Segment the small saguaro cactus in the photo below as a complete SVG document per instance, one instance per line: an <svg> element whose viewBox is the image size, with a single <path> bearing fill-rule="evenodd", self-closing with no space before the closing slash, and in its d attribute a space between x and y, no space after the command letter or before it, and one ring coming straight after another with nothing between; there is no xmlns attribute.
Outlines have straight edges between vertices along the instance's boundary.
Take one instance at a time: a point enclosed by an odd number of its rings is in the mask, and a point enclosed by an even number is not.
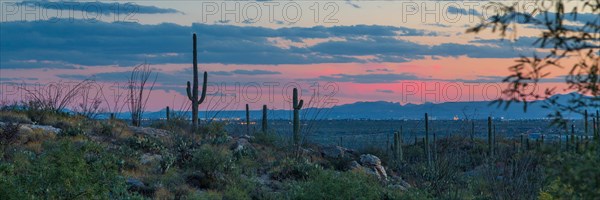
<svg viewBox="0 0 600 200"><path fill-rule="evenodd" d="M166 120L169 121L170 119L170 108L168 105L166 108Z"/></svg>
<svg viewBox="0 0 600 200"><path fill-rule="evenodd" d="M492 120L491 116L489 117L488 118L488 152L490 156L493 156L493 141L492 124Z"/></svg>
<svg viewBox="0 0 600 200"><path fill-rule="evenodd" d="M115 113L110 113L110 118L108 119L112 120L115 120Z"/></svg>
<svg viewBox="0 0 600 200"><path fill-rule="evenodd" d="M298 100L298 93L297 88L293 88L293 103L292 107L293 109L293 136L294 144L298 146L300 145L300 117L299 112L303 105L303 100Z"/></svg>
<svg viewBox="0 0 600 200"><path fill-rule="evenodd" d="M575 142L575 126L573 123L571 126L571 143L574 144Z"/></svg>
<svg viewBox="0 0 600 200"><path fill-rule="evenodd" d="M192 129L195 131L198 125L198 108L200 104L202 104L205 99L206 95L207 81L207 71L204 72L204 78L200 98L198 98L199 94L198 87L199 82L198 79L197 53L197 42L196 35L194 32L193 37L193 82L192 86L188 80L187 85L186 89L188 98L191 102L192 112Z"/></svg>
<svg viewBox="0 0 600 200"><path fill-rule="evenodd" d="M589 135L588 134L588 112L589 111L585 110L584 115L584 132L586 139L587 139Z"/></svg>
<svg viewBox="0 0 600 200"><path fill-rule="evenodd" d="M598 110L596 110L596 124L595 122L596 130L596 135L595 133L594 138L596 141L600 141L600 111Z"/></svg>
<svg viewBox="0 0 600 200"><path fill-rule="evenodd" d="M267 105L263 105L262 112L262 132L265 133L268 131L268 125L267 110L268 112L267 108Z"/></svg>
<svg viewBox="0 0 600 200"><path fill-rule="evenodd" d="M249 108L249 104L246 104L246 108L245 106L246 110L246 134L249 135L250 135L250 117Z"/></svg>
<svg viewBox="0 0 600 200"><path fill-rule="evenodd" d="M470 138L472 144L474 142L475 128L475 123L473 119L472 118L471 125L471 131Z"/></svg>
<svg viewBox="0 0 600 200"><path fill-rule="evenodd" d="M428 113L425 113L425 136L424 140L425 150L427 155L428 165L430 168L432 167L431 154L429 142L429 122Z"/></svg>
<svg viewBox="0 0 600 200"><path fill-rule="evenodd" d="M398 134L398 143L399 141L398 149L399 153L400 161L403 161L403 152L402 148L403 142L403 128L401 125L400 130Z"/></svg>

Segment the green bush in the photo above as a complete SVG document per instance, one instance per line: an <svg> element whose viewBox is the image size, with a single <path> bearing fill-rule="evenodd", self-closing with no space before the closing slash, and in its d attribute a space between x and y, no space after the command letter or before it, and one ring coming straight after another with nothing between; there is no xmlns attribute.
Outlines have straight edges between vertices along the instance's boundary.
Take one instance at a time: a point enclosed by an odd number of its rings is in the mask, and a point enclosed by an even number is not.
<svg viewBox="0 0 600 200"><path fill-rule="evenodd" d="M590 147L579 153L571 152L565 152L550 158L547 164L548 185L540 194L540 198L549 199L597 199L600 195L600 165L600 149L598 144L591 144Z"/></svg>
<svg viewBox="0 0 600 200"><path fill-rule="evenodd" d="M107 122L103 121L96 125L93 130L94 134L102 136L112 137L113 135L113 133L114 125L109 122Z"/></svg>
<svg viewBox="0 0 600 200"><path fill-rule="evenodd" d="M63 126L61 131L59 134L59 135L64 136L76 136L85 135L85 132L81 124L82 123L77 123L77 124L73 126L71 125L67 125Z"/></svg>
<svg viewBox="0 0 600 200"><path fill-rule="evenodd" d="M29 124L32 123L32 122L27 115L21 112L0 112L0 121L4 122L13 123Z"/></svg>
<svg viewBox="0 0 600 200"><path fill-rule="evenodd" d="M289 179L296 180L300 180L308 178L313 171L317 171L322 170L322 167L317 164L314 164L305 159L301 159L285 158L275 163L275 165L271 172L271 177L276 180L284 180Z"/></svg>
<svg viewBox="0 0 600 200"><path fill-rule="evenodd" d="M290 193L291 199L371 199L384 199L386 193L385 189L378 181L375 177L359 172L340 172L329 170L315 170L310 173L310 178L304 181L297 182L290 185Z"/></svg>
<svg viewBox="0 0 600 200"><path fill-rule="evenodd" d="M131 137L126 140L127 145L133 149L136 150L143 150L141 151L157 154L161 153L165 148L162 142L158 139L150 136L145 136L139 135L137 136Z"/></svg>
<svg viewBox="0 0 600 200"><path fill-rule="evenodd" d="M127 199L133 197L126 191L125 180L119 174L116 158L108 153L100 146L90 143L74 144L66 139L53 143L45 143L45 152L38 156L26 151L17 153L12 163L0 165L0 196L9 199Z"/></svg>
<svg viewBox="0 0 600 200"><path fill-rule="evenodd" d="M220 172L225 172L231 169L233 159L230 151L226 148L217 146L208 145L204 145L192 152L192 159L187 167L193 169L198 170L204 173L209 174L214 174Z"/></svg>

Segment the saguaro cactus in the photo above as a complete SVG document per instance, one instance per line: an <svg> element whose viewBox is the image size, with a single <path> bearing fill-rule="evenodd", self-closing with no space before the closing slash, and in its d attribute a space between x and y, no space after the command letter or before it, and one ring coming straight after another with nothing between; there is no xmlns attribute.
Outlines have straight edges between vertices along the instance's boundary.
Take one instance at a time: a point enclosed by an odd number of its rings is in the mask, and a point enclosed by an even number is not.
<svg viewBox="0 0 600 200"><path fill-rule="evenodd" d="M403 161L403 152L402 148L403 142L403 128L401 125L400 130L398 134L398 139L399 143L398 148L399 153L400 161Z"/></svg>
<svg viewBox="0 0 600 200"><path fill-rule="evenodd" d="M587 139L589 135L588 134L588 112L589 111L585 110L584 115L584 131L586 139Z"/></svg>
<svg viewBox="0 0 600 200"><path fill-rule="evenodd" d="M188 80L187 85L186 89L188 98L191 102L192 110L192 129L195 131L198 125L198 108L200 104L202 104L205 99L206 94L207 82L207 71L204 72L204 76L201 95L198 99L199 94L198 87L199 82L198 79L197 53L197 42L196 35L194 32L193 37L193 84L192 86Z"/></svg>
<svg viewBox="0 0 600 200"><path fill-rule="evenodd" d="M428 166L431 167L432 167L431 154L429 142L429 128L428 113L425 113L425 138L424 140L425 150L427 154Z"/></svg>
<svg viewBox="0 0 600 200"><path fill-rule="evenodd" d="M475 124L474 119L472 119L471 124L471 133L470 138L472 144L474 142L475 128Z"/></svg>
<svg viewBox="0 0 600 200"><path fill-rule="evenodd" d="M303 105L303 100L298 100L298 93L297 88L293 88L293 106L292 104L293 111L293 139L295 144L299 146L300 142L300 125L299 112Z"/></svg>
<svg viewBox="0 0 600 200"><path fill-rule="evenodd" d="M267 109L267 105L263 105L262 112L262 132L265 133L268 131L268 126L267 111L268 111Z"/></svg>
<svg viewBox="0 0 600 200"><path fill-rule="evenodd" d="M250 135L250 117L249 108L249 104L246 104L245 110L246 112L246 134L249 135Z"/></svg>
<svg viewBox="0 0 600 200"><path fill-rule="evenodd" d="M166 108L166 120L169 121L170 119L170 108L168 105Z"/></svg>
<svg viewBox="0 0 600 200"><path fill-rule="evenodd" d="M488 117L488 151L490 156L493 156L493 141L492 124L492 118L490 117Z"/></svg>

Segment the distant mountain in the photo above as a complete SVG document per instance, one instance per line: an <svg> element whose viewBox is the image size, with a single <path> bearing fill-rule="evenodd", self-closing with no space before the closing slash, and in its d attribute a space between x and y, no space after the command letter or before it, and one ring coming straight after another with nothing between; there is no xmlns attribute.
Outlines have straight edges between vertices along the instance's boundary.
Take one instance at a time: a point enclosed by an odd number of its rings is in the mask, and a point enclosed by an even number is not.
<svg viewBox="0 0 600 200"><path fill-rule="evenodd" d="M402 105L396 102L378 101L372 102L358 102L335 106L331 108L317 109L311 108L301 110L306 113L305 118L310 119L370 119L374 120L395 119L421 119L426 112L434 119L452 119L456 117L460 119L468 118L483 119L492 116L496 118L513 119L535 119L546 118L551 111L542 107L543 102L538 101L528 102L527 113L523 109L523 103L512 103L506 110L503 106L491 105L491 101L453 102L438 103L410 104ZM245 111L241 110L230 110L228 111L222 111L217 114L216 118L245 118ZM291 119L291 112L288 110L269 110L269 119ZM165 110L154 112L148 112L144 114L144 118L155 119L165 118ZM262 115L262 111L258 110L252 110L250 114L252 119L259 119ZM557 101L565 103L568 96L577 94L566 94L552 97L560 100ZM200 118L211 118L215 113L200 112ZM581 116L568 113L562 113L568 118L581 118ZM122 113L121 117L129 116L129 113ZM184 113L189 116L189 113Z"/></svg>

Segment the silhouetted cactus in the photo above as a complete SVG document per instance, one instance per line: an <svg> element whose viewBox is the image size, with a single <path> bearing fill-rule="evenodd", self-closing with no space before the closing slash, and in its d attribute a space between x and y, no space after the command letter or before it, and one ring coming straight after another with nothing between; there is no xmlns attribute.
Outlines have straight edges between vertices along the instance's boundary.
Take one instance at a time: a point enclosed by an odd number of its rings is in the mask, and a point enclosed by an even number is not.
<svg viewBox="0 0 600 200"><path fill-rule="evenodd" d="M110 113L110 118L108 119L112 120L115 120L115 113Z"/></svg>
<svg viewBox="0 0 600 200"><path fill-rule="evenodd" d="M245 110L246 112L246 134L250 135L250 117L249 108L249 104L246 104Z"/></svg>
<svg viewBox="0 0 600 200"><path fill-rule="evenodd" d="M428 165L431 169L432 165L431 154L429 142L429 122L428 113L425 113L425 135L424 142L426 154L427 154Z"/></svg>
<svg viewBox="0 0 600 200"><path fill-rule="evenodd" d="M571 126L571 143L574 144L575 144L575 126L573 123Z"/></svg>
<svg viewBox="0 0 600 200"><path fill-rule="evenodd" d="M401 125L400 130L398 134L398 139L399 143L398 147L400 160L401 161L405 160L403 158L403 151L402 147L403 143L403 128Z"/></svg>
<svg viewBox="0 0 600 200"><path fill-rule="evenodd" d="M587 139L588 136L588 112L589 111L585 110L584 115L584 134Z"/></svg>
<svg viewBox="0 0 600 200"><path fill-rule="evenodd" d="M169 121L170 119L170 108L168 105L166 108L166 120Z"/></svg>
<svg viewBox="0 0 600 200"><path fill-rule="evenodd" d="M262 132L265 133L268 131L268 125L267 110L268 112L267 108L267 105L263 105L262 114Z"/></svg>
<svg viewBox="0 0 600 200"><path fill-rule="evenodd" d="M191 102L192 110L192 128L195 132L198 126L198 108L200 104L202 104L205 99L206 95L207 81L207 71L204 72L204 77L201 95L199 99L198 97L199 93L198 88L198 77L197 54L197 42L196 35L194 32L193 37L193 84L192 86L188 80L187 85L186 89L188 98Z"/></svg>
<svg viewBox="0 0 600 200"><path fill-rule="evenodd" d="M493 156L493 150L494 152L493 146L493 142L492 123L492 118L490 117L488 117L488 152L489 154L487 155Z"/></svg>
<svg viewBox="0 0 600 200"><path fill-rule="evenodd" d="M475 128L475 123L473 119L471 122L471 131L470 138L471 142L474 142Z"/></svg>
<svg viewBox="0 0 600 200"><path fill-rule="evenodd" d="M292 104L293 111L293 136L294 144L298 146L300 145L300 119L299 112L303 105L303 100L298 100L298 93L297 88L293 88L293 106Z"/></svg>

